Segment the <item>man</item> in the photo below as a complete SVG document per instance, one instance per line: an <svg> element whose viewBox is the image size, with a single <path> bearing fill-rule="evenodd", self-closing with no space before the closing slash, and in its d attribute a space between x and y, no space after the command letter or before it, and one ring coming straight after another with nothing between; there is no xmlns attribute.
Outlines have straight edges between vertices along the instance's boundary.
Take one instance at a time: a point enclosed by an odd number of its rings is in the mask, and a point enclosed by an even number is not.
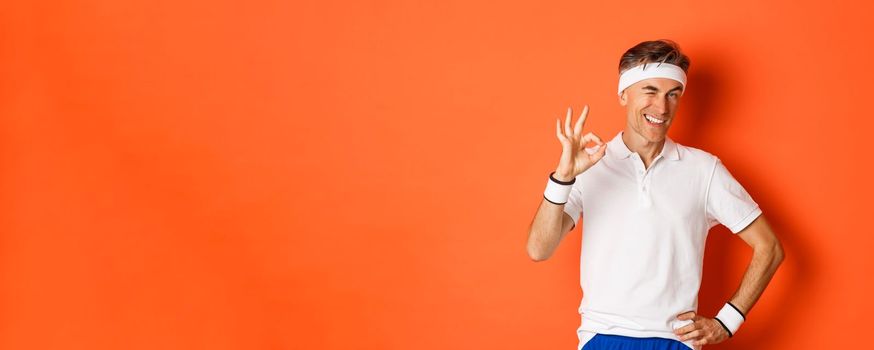
<svg viewBox="0 0 874 350"><path fill-rule="evenodd" d="M782 248L757 204L714 154L678 144L666 136L686 87L686 73L691 62L672 40L644 41L628 50L620 59L619 102L626 110L626 127L606 144L595 134L582 132L588 109L586 105L572 129L570 108L562 129L560 121L556 121L556 133L562 147L559 165L549 177L543 199L530 226L527 247L529 257L538 262L550 257L563 237L584 217L580 273L583 296L579 309L581 324L577 331L579 341L578 350L644 349L663 350L700 349L701 345L719 343L734 335L765 288L783 259ZM753 248L753 256L738 289L713 318L697 314L697 298L701 280L704 247L708 230L717 224L722 224ZM597 145L585 148L590 141Z"/></svg>

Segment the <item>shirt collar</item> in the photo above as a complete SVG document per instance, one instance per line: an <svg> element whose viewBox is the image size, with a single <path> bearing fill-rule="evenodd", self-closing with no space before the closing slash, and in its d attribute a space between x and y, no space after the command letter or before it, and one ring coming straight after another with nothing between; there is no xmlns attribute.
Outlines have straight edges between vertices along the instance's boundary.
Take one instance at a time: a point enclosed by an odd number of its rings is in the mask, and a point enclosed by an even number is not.
<svg viewBox="0 0 874 350"><path fill-rule="evenodd" d="M608 142L608 152L614 157L618 159L624 159L629 157L632 153L622 139L623 130L618 133L612 140ZM660 154L664 158L674 160L679 160L679 153L677 145L673 140L666 136L665 138L665 142Z"/></svg>

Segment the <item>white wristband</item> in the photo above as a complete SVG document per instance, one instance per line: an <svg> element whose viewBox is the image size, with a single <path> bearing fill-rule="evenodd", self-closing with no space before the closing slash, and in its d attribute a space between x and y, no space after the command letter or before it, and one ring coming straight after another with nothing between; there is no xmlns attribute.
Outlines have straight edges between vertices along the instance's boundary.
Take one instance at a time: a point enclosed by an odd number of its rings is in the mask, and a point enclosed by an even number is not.
<svg viewBox="0 0 874 350"><path fill-rule="evenodd" d="M730 337L734 335L740 326L745 320L745 316L734 306L728 301L719 312L716 317L717 321L721 323L728 332Z"/></svg>
<svg viewBox="0 0 874 350"><path fill-rule="evenodd" d="M561 205L566 203L569 197L575 178L568 182L561 181L553 177L554 172L550 174L544 194L544 198L551 203Z"/></svg>

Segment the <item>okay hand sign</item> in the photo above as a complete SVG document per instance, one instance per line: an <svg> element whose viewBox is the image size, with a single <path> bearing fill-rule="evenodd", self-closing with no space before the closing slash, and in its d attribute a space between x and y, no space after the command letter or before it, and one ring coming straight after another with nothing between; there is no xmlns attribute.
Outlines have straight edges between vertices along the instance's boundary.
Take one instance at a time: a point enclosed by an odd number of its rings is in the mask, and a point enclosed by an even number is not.
<svg viewBox="0 0 874 350"><path fill-rule="evenodd" d="M575 124L573 129L571 129L571 122L572 108L568 108L563 132L560 126L560 119L556 120L556 133L558 138L562 145L562 152L559 164L556 170L555 175L556 179L563 181L569 181L588 169L600 160L605 154L607 145L596 135L590 132L582 136L581 134L589 108L587 104ZM590 142L594 142L599 145L596 151L591 154L585 151L585 146Z"/></svg>

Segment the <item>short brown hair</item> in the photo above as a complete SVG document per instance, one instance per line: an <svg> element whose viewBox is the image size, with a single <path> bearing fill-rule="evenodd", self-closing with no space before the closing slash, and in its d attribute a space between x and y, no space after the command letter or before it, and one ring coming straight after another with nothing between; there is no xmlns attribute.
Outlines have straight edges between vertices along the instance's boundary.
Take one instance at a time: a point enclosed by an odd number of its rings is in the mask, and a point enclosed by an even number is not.
<svg viewBox="0 0 874 350"><path fill-rule="evenodd" d="M620 74L626 70L642 64L662 62L676 65L683 69L687 73L690 65L690 60L686 55L681 52L678 44L671 40L665 39L659 40L642 42L627 50L622 56L619 63L619 72Z"/></svg>

